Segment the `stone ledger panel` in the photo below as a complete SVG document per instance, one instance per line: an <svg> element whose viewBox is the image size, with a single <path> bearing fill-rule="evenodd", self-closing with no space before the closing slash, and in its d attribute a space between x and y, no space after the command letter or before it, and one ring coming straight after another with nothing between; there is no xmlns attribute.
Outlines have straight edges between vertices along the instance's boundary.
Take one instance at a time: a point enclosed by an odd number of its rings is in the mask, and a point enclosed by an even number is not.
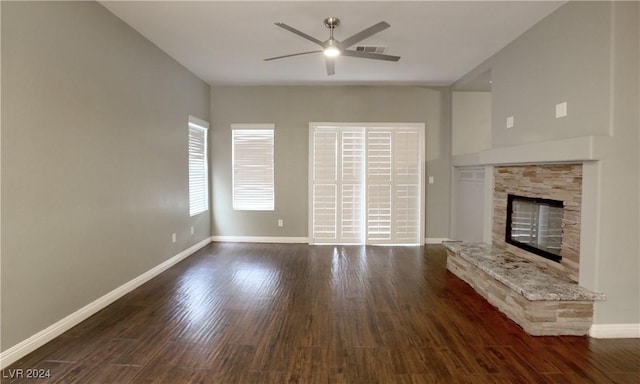
<svg viewBox="0 0 640 384"><path fill-rule="evenodd" d="M496 166L494 170L493 222L492 237L493 244L506 249L515 254L540 263L547 265L573 281L577 282L579 277L580 233L582 194L582 164L554 164L544 165ZM550 199L563 201L564 205L562 248L560 254L563 260L559 263L548 260L511 245L505 242L507 198L508 193L528 197Z"/></svg>

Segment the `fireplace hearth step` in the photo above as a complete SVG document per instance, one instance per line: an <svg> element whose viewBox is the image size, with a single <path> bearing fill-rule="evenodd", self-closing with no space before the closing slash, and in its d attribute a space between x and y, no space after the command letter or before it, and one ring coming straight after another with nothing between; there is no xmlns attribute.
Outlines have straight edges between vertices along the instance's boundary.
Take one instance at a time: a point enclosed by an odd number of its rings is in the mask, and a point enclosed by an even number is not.
<svg viewBox="0 0 640 384"><path fill-rule="evenodd" d="M538 264L498 247L482 243L447 242L443 243L447 250L447 269L469 284L482 296L531 335L586 335L592 323L594 301L605 300L606 296L602 293L591 292L543 265Z"/></svg>

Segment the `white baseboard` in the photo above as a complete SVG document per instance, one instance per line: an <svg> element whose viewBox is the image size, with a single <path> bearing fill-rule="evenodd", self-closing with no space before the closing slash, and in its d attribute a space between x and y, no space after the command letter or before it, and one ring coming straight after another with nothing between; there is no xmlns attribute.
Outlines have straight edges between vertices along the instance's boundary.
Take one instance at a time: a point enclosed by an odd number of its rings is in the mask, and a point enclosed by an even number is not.
<svg viewBox="0 0 640 384"><path fill-rule="evenodd" d="M211 237L200 242L174 256L162 263L138 276L78 310L39 332L6 350L0 354L0 369L3 369L75 326L131 291L145 283L205 246L211 242Z"/></svg>
<svg viewBox="0 0 640 384"><path fill-rule="evenodd" d="M285 237L251 236L212 236L212 242L235 242L258 243L308 243L308 237Z"/></svg>
<svg viewBox="0 0 640 384"><path fill-rule="evenodd" d="M596 338L640 338L640 324L635 324L632 323L628 324L593 324L590 329L589 336Z"/></svg>
<svg viewBox="0 0 640 384"><path fill-rule="evenodd" d="M447 238L426 238L425 240L425 244L440 244L445 241L452 241L451 239Z"/></svg>
<svg viewBox="0 0 640 384"><path fill-rule="evenodd" d="M257 236L212 236L212 242L235 242L258 243L308 243L308 237L279 237ZM448 238L425 238L425 244L440 244L444 241L453 241Z"/></svg>

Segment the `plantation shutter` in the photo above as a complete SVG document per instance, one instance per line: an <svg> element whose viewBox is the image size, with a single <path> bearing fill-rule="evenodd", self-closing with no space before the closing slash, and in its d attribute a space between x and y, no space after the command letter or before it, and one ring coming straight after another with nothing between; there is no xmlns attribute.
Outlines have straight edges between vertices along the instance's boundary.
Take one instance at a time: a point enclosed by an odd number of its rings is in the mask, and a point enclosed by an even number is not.
<svg viewBox="0 0 640 384"><path fill-rule="evenodd" d="M380 244L391 243L392 239L392 220L391 216L392 210L392 132L388 129L370 129L367 133L367 243Z"/></svg>
<svg viewBox="0 0 640 384"><path fill-rule="evenodd" d="M204 122L200 122L200 125L190 121L188 125L188 168L189 190L189 215L193 216L208 210L208 177L207 154L207 129Z"/></svg>
<svg viewBox="0 0 640 384"><path fill-rule="evenodd" d="M414 126L406 127L334 127L312 126L310 166L311 180L310 234L312 243L417 244L421 243L422 213L422 136L420 128Z"/></svg>
<svg viewBox="0 0 640 384"><path fill-rule="evenodd" d="M332 243L338 240L338 158L338 141L339 129L326 128L313 130L312 187L312 217L311 221L313 242L322 243Z"/></svg>
<svg viewBox="0 0 640 384"><path fill-rule="evenodd" d="M242 125L234 124L232 128L232 147L233 187L233 210L274 210L274 129L272 124L261 124L257 125L251 124Z"/></svg>
<svg viewBox="0 0 640 384"><path fill-rule="evenodd" d="M348 243L362 243L364 236L363 220L364 202L363 180L365 169L364 159L365 139L364 130L347 130L343 129L341 135L341 178L340 193L341 191L340 208L340 236L341 242Z"/></svg>
<svg viewBox="0 0 640 384"><path fill-rule="evenodd" d="M314 243L363 243L363 192L362 188L364 171L364 131L360 128L323 127L313 130L312 135L313 144L312 151L312 186L311 233Z"/></svg>
<svg viewBox="0 0 640 384"><path fill-rule="evenodd" d="M420 232L419 232L421 216L420 211L421 203L420 185L421 181L420 172L420 158L419 133L417 129L398 128L394 132L393 152L394 186L393 200L394 211L393 215L394 243L403 244L413 243L418 244L420 240Z"/></svg>

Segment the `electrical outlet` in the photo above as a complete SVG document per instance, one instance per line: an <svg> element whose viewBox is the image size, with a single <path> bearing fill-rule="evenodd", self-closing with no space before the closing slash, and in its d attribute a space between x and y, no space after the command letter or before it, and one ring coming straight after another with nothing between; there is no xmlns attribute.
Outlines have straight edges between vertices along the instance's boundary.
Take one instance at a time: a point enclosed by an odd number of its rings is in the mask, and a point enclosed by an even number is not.
<svg viewBox="0 0 640 384"><path fill-rule="evenodd" d="M193 235L194 233L194 226L191 226L190 229L190 234Z"/></svg>
<svg viewBox="0 0 640 384"><path fill-rule="evenodd" d="M177 238L176 233L173 233L172 236L172 242L175 243L176 243Z"/></svg>
<svg viewBox="0 0 640 384"><path fill-rule="evenodd" d="M278 227L282 227L284 226L284 222L283 219L278 219Z"/></svg>

